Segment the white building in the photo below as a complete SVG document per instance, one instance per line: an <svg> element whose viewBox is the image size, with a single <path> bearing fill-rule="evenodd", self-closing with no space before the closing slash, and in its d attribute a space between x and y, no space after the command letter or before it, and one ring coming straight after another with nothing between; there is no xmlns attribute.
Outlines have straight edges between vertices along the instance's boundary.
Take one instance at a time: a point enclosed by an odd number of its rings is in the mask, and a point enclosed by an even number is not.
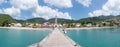
<svg viewBox="0 0 120 47"><path fill-rule="evenodd" d="M81 26L81 24L77 23L76 26L77 28Z"/></svg>
<svg viewBox="0 0 120 47"><path fill-rule="evenodd" d="M93 24L89 23L85 25L88 27L91 27L92 25Z"/></svg>
<svg viewBox="0 0 120 47"><path fill-rule="evenodd" d="M22 27L22 24L18 23L13 23L12 22L11 27Z"/></svg>

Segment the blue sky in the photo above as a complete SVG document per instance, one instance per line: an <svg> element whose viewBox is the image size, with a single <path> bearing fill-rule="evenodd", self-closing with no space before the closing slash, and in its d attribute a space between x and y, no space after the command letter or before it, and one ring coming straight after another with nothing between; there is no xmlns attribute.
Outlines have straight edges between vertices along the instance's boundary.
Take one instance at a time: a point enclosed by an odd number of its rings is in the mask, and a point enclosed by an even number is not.
<svg viewBox="0 0 120 47"><path fill-rule="evenodd" d="M40 17L47 19L54 18L56 15L58 18L73 19L77 20L82 18L91 17L105 15L105 16L112 15L119 15L120 13L120 5L117 4L120 4L120 1L116 0L0 0L0 13L8 14L12 16L13 18L17 19L21 19L23 20L31 18Z"/></svg>

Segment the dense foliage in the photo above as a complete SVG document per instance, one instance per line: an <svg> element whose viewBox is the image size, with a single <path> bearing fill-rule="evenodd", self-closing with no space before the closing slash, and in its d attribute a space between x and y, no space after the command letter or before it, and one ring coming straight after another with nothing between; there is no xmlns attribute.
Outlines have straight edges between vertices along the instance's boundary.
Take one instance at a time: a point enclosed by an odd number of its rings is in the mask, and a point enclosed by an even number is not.
<svg viewBox="0 0 120 47"><path fill-rule="evenodd" d="M57 18L58 23L62 23L60 24L67 23L73 23L75 21L73 20L60 18ZM54 23L55 19L56 18L51 18L53 19L49 19L48 22L53 23Z"/></svg>
<svg viewBox="0 0 120 47"><path fill-rule="evenodd" d="M33 23L37 23L44 24L42 23L47 22L54 23L55 19L55 18L50 19L48 20L41 18L30 18L32 19L22 20L15 20L19 23L24 23L22 22ZM74 20L66 19L58 18L57 17L58 22L62 24L65 23L72 23L76 21Z"/></svg>
<svg viewBox="0 0 120 47"><path fill-rule="evenodd" d="M114 24L115 21L118 22L120 21L120 15L116 16L105 16L93 17L83 18L79 20L73 20L67 19L57 18L59 23L63 24L64 23L70 24L73 23L81 23L82 25L90 23L94 25L95 25L101 22L106 21L110 21L110 23ZM22 20L18 20L16 21L22 23L22 22L35 23L42 23L47 22L54 23L55 18L54 18L47 20L46 20L42 18L30 18L32 19ZM116 20L113 19L118 19Z"/></svg>
<svg viewBox="0 0 120 47"><path fill-rule="evenodd" d="M8 24L16 22L12 17L6 14L0 14L0 26L10 26Z"/></svg>
<svg viewBox="0 0 120 47"><path fill-rule="evenodd" d="M48 20L46 20L42 18L34 18L30 19L27 19L26 22L31 23L40 23L41 24L47 21Z"/></svg>

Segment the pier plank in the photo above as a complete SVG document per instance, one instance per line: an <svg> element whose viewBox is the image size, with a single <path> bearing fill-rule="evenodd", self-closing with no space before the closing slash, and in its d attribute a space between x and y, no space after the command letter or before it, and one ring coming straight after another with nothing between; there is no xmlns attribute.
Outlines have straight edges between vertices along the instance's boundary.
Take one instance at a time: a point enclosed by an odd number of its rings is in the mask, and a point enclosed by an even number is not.
<svg viewBox="0 0 120 47"><path fill-rule="evenodd" d="M78 45L71 39L63 33L59 31L61 30L58 29L54 29L56 30L52 30L54 31L41 42L34 45L28 46L31 47L81 47Z"/></svg>

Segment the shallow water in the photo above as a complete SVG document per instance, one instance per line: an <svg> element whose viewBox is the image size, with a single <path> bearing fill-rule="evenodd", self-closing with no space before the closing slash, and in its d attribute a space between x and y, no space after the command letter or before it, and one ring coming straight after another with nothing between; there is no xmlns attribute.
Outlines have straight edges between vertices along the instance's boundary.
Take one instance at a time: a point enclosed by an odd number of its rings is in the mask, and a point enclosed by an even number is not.
<svg viewBox="0 0 120 47"><path fill-rule="evenodd" d="M0 47L27 47L29 45L39 42L46 36L51 32L48 30L27 30L13 29L0 29Z"/></svg>
<svg viewBox="0 0 120 47"><path fill-rule="evenodd" d="M74 30L68 30L67 35L80 45L83 47L120 47L120 28L105 28L103 29L88 29Z"/></svg>

